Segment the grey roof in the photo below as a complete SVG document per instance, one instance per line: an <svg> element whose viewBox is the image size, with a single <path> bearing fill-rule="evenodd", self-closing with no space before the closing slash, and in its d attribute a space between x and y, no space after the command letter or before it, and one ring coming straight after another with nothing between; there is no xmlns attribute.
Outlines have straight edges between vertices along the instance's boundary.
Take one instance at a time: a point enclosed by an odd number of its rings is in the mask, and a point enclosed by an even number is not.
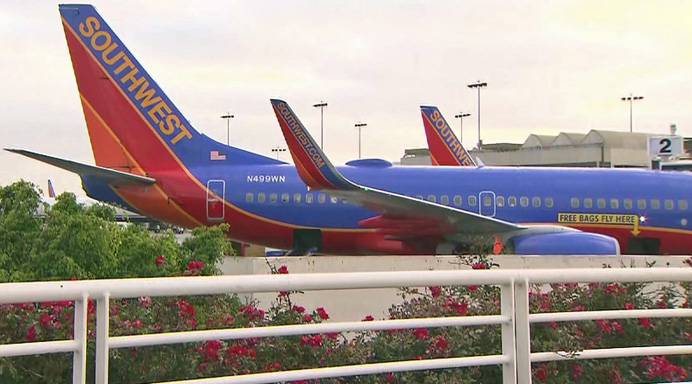
<svg viewBox="0 0 692 384"><path fill-rule="evenodd" d="M647 149L647 140L648 134L644 133L635 133L619 131L591 130L584 138L580 144L598 144L602 143L605 146L611 148Z"/></svg>
<svg viewBox="0 0 692 384"><path fill-rule="evenodd" d="M544 135L530 134L522 146L522 148L531 148L544 147L548 146L555 140L556 136L548 135Z"/></svg>
<svg viewBox="0 0 692 384"><path fill-rule="evenodd" d="M562 132L552 141L551 146L580 145L586 134L581 133L572 133Z"/></svg>

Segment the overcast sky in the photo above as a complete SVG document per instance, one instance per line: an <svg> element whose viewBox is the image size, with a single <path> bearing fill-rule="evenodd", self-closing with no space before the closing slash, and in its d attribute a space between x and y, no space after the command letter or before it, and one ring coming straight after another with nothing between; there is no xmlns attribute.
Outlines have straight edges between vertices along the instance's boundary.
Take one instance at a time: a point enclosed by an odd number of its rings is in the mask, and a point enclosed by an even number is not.
<svg viewBox="0 0 692 384"><path fill-rule="evenodd" d="M426 147L419 106L424 104L438 105L457 134L460 121L453 116L460 111L472 113L464 122L463 144L471 149L477 142L477 93L466 85L479 80L489 83L481 92L481 134L484 142L523 142L529 134L586 133L592 129L629 131L629 104L620 100L631 93L645 98L634 103L634 131L667 134L671 123L677 124L679 134L692 137L692 1L674 1L492 1L288 0L280 1L94 1L97 10L197 130L225 143L227 123L219 117L228 111L236 116L229 127L232 145L272 157L272 148L285 145L268 99L281 97L290 104L318 142L321 113L311 105L324 100L330 105L324 110L325 152L337 165L358 157L357 121L368 123L362 132L362 156L398 161L406 148ZM5 147L26 149L94 164L57 6L53 1L4 0L0 8L0 143ZM57 192L67 190L83 195L77 175L3 151L0 155L0 186L23 178L45 187L46 179L52 178Z"/></svg>

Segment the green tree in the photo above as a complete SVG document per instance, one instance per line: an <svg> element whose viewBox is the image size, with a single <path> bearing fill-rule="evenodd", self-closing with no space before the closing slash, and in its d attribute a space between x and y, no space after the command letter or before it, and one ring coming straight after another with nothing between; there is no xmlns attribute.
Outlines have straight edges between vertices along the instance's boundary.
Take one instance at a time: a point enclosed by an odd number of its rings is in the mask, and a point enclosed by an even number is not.
<svg viewBox="0 0 692 384"><path fill-rule="evenodd" d="M30 280L35 276L30 266L29 257L42 228L42 221L37 214L41 203L39 194L33 184L24 180L20 180L8 186L0 187L0 282L16 280Z"/></svg>

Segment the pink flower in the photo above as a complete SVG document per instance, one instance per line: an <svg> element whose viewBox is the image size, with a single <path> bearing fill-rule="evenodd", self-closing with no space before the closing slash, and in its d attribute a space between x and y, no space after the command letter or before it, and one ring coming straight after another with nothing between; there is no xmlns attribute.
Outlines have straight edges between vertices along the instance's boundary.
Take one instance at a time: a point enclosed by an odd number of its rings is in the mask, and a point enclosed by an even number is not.
<svg viewBox="0 0 692 384"><path fill-rule="evenodd" d="M278 274L288 274L289 272L287 266L283 265L277 269Z"/></svg>
<svg viewBox="0 0 692 384"><path fill-rule="evenodd" d="M201 261L192 260L194 261L190 261L187 266L187 270L193 272L197 272L201 271L204 267L204 263Z"/></svg>
<svg viewBox="0 0 692 384"><path fill-rule="evenodd" d="M311 348L315 348L321 346L322 342L322 336L318 334L317 335L311 336L306 335L302 336L300 340L300 344L304 346L310 346Z"/></svg>
<svg viewBox="0 0 692 384"><path fill-rule="evenodd" d="M151 297L147 297L140 297L138 300L139 305L140 305L146 308L149 308L151 304Z"/></svg>
<svg viewBox="0 0 692 384"><path fill-rule="evenodd" d="M361 320L363 321L374 321L374 319L371 315L367 315L366 317Z"/></svg>
<svg viewBox="0 0 692 384"><path fill-rule="evenodd" d="M434 347L438 350L445 350L448 348L448 344L442 335L438 335L435 340L434 343Z"/></svg>
<svg viewBox="0 0 692 384"><path fill-rule="evenodd" d="M295 305L293 305L292 310L298 313L303 313L305 310L305 308L301 306Z"/></svg>
<svg viewBox="0 0 692 384"><path fill-rule="evenodd" d="M193 306L182 299L179 299L177 302L178 307L182 316L186 316L193 317L193 319L196 315L195 310Z"/></svg>
<svg viewBox="0 0 692 384"><path fill-rule="evenodd" d="M577 381L580 377L583 371L583 368L578 364L572 364L571 369L572 371L571 376L573 380Z"/></svg>
<svg viewBox="0 0 692 384"><path fill-rule="evenodd" d="M318 315L321 319L325 320L329 319L329 315L328 314L323 307L320 307L316 309L316 311Z"/></svg>
<svg viewBox="0 0 692 384"><path fill-rule="evenodd" d="M218 340L212 340L205 343L205 349L204 347L205 356L207 359L214 360L214 361L218 360L218 352L221 346L221 342Z"/></svg>
<svg viewBox="0 0 692 384"><path fill-rule="evenodd" d="M303 322L312 322L313 320L312 316L309 314L304 314L303 317Z"/></svg>
<svg viewBox="0 0 692 384"><path fill-rule="evenodd" d="M484 269L488 269L486 265L484 263L480 262L477 262L472 265L472 269L480 270Z"/></svg>
<svg viewBox="0 0 692 384"><path fill-rule="evenodd" d="M414 335L416 339L427 339L429 335L428 332L428 330L424 328L418 328L413 330L413 335Z"/></svg>
<svg viewBox="0 0 692 384"><path fill-rule="evenodd" d="M596 322L597 327L606 333L610 333L612 329L612 327L603 319L597 319Z"/></svg>
<svg viewBox="0 0 692 384"><path fill-rule="evenodd" d="M430 286L429 289L431 293L432 297L439 297L441 293L441 287L437 286Z"/></svg>
<svg viewBox="0 0 692 384"><path fill-rule="evenodd" d="M627 301L624 305L624 307L626 310L630 310L634 309L634 305L632 303L628 302Z"/></svg>
<svg viewBox="0 0 692 384"><path fill-rule="evenodd" d="M155 265L159 266L165 263L165 260L164 255L160 254L155 260Z"/></svg>
<svg viewBox="0 0 692 384"><path fill-rule="evenodd" d="M621 324L620 324L616 321L611 321L610 324L612 327L613 331L619 334L622 334L623 332L623 328Z"/></svg>
<svg viewBox="0 0 692 384"><path fill-rule="evenodd" d="M138 328L142 326L143 325L141 320L139 318L131 323L131 326L134 328Z"/></svg>
<svg viewBox="0 0 692 384"><path fill-rule="evenodd" d="M645 328L649 328L653 326L654 325L650 322L649 318L639 318L638 321L639 324Z"/></svg>
<svg viewBox="0 0 692 384"><path fill-rule="evenodd" d="M535 373L537 381L542 382L542 383L547 381L548 373L548 369L546 364L541 364Z"/></svg>
<svg viewBox="0 0 692 384"><path fill-rule="evenodd" d="M26 340L31 342L35 341L37 333L34 325L32 325L27 329L26 334Z"/></svg>
<svg viewBox="0 0 692 384"><path fill-rule="evenodd" d="M52 318L49 314L45 313L41 315L40 315L38 319L38 320L42 327L47 328L51 326Z"/></svg>
<svg viewBox="0 0 692 384"><path fill-rule="evenodd" d="M557 329L558 325L558 323L554 321L550 321L552 322L548 322L548 326L552 329L554 330Z"/></svg>

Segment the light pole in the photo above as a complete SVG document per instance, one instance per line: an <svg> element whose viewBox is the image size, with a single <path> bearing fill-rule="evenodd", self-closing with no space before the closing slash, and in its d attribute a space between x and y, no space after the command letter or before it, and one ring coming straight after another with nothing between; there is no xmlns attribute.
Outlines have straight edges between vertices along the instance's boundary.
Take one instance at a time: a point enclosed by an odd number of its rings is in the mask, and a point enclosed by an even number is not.
<svg viewBox="0 0 692 384"><path fill-rule="evenodd" d="M480 89L487 86L487 82L482 82L478 81L474 83L466 85L470 88L477 88L478 92L478 120L477 118L478 124L478 150L482 150L482 143L480 131L481 118L480 113Z"/></svg>
<svg viewBox="0 0 692 384"><path fill-rule="evenodd" d="M276 157L278 161L279 159L279 154L286 151L286 148L282 148L277 146L277 147L272 148L271 151L276 153Z"/></svg>
<svg viewBox="0 0 692 384"><path fill-rule="evenodd" d="M231 146L230 145L230 119L234 118L234 115L231 115L228 111L225 115L220 116L222 119L226 119L227 123L227 145Z"/></svg>
<svg viewBox="0 0 692 384"><path fill-rule="evenodd" d="M328 106L327 102L320 101L322 102L313 105L313 107L320 108L321 114L321 123L320 125L321 129L320 146L322 150L324 150L323 143L323 113L324 107Z"/></svg>
<svg viewBox="0 0 692 384"><path fill-rule="evenodd" d="M463 118L466 117L470 116L470 113L464 113L460 112L460 113L455 115L455 119L456 118L460 119L460 132L459 141L462 142L463 134Z"/></svg>
<svg viewBox="0 0 692 384"><path fill-rule="evenodd" d="M361 156L361 128L362 128L368 125L365 123L360 122L355 124L355 127L358 128L358 157L360 160Z"/></svg>
<svg viewBox="0 0 692 384"><path fill-rule="evenodd" d="M630 113L630 133L634 132L633 131L632 124L632 104L634 100L639 100L643 99L643 96L633 96L631 93L630 96L621 98L622 101L629 101Z"/></svg>

